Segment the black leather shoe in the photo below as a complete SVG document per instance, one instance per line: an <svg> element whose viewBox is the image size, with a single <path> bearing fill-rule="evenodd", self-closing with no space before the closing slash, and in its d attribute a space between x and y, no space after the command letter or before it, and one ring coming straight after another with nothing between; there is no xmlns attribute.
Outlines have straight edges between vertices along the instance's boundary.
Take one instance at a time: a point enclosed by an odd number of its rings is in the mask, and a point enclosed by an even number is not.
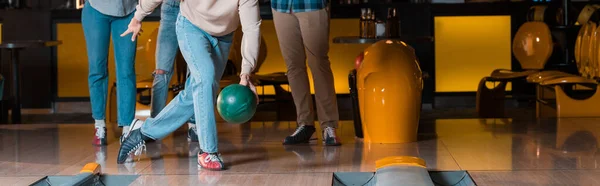
<svg viewBox="0 0 600 186"><path fill-rule="evenodd" d="M315 131L316 130L314 126L300 125L292 135L286 137L283 143L284 145L301 144L305 143L309 143L310 140Z"/></svg>

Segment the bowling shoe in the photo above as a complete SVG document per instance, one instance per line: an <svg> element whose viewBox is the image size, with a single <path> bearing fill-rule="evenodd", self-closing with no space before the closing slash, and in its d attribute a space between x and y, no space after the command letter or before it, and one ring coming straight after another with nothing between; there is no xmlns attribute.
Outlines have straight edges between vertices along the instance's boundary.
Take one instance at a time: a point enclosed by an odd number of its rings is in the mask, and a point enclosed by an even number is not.
<svg viewBox="0 0 600 186"><path fill-rule="evenodd" d="M283 144L286 145L309 143L309 141L316 130L314 126L302 125L300 125L292 135L286 137L284 140Z"/></svg>
<svg viewBox="0 0 600 186"><path fill-rule="evenodd" d="M106 127L95 127L95 136L93 141L93 145L102 146L107 145L106 133L107 131Z"/></svg>
<svg viewBox="0 0 600 186"><path fill-rule="evenodd" d="M327 146L338 146L342 144L336 134L336 129L331 127L325 127L324 131L323 129L323 134L324 144Z"/></svg>
<svg viewBox="0 0 600 186"><path fill-rule="evenodd" d="M131 124L128 129L123 129L125 130L121 137L120 138L120 143L122 143L129 134L132 131L141 128L144 122L138 119L134 119L132 123Z"/></svg>
<svg viewBox="0 0 600 186"><path fill-rule="evenodd" d="M198 164L201 168L211 170L224 170L224 164L220 154L216 153L200 153L202 154L198 154Z"/></svg>
<svg viewBox="0 0 600 186"><path fill-rule="evenodd" d="M118 153L117 162L118 164L122 164L129 158L132 153L134 153L134 155L140 155L143 150L146 146L145 147L146 141L148 141L152 139L147 137L142 134L140 129L136 129L136 130L131 131L127 137L126 137L122 143Z"/></svg>

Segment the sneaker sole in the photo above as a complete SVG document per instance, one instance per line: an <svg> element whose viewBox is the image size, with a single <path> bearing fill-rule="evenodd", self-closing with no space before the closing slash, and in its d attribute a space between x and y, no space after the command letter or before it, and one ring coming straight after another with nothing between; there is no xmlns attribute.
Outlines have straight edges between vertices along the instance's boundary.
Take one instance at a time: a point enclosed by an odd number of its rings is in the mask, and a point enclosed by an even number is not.
<svg viewBox="0 0 600 186"><path fill-rule="evenodd" d="M221 171L225 170L224 166L223 168L216 168L218 169L211 168L207 168L203 167L199 164L198 163L198 168L200 168L204 170L217 171Z"/></svg>
<svg viewBox="0 0 600 186"><path fill-rule="evenodd" d="M310 144L310 142L308 141L304 142L300 142L294 143L289 143L283 142L282 145L297 145Z"/></svg>
<svg viewBox="0 0 600 186"><path fill-rule="evenodd" d="M282 145L297 145L310 144L311 141L315 141L319 139L316 138L312 138L307 141L300 142L294 143L289 143L283 142Z"/></svg>

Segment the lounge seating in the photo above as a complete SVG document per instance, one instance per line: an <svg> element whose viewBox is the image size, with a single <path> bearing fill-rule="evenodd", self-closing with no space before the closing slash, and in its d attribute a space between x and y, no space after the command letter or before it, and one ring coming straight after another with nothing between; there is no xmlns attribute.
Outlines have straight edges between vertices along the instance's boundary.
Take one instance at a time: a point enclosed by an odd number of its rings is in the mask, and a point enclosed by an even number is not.
<svg viewBox="0 0 600 186"><path fill-rule="evenodd" d="M514 37L512 49L514 55L522 67L523 71L514 71L507 69L497 69L492 72L490 76L482 78L478 86L476 100L476 108L480 117L488 117L495 118L504 117L504 110L506 86L508 82L519 79L523 79L530 75L537 73L543 70L546 63L553 51L553 43L549 27L543 21L543 13L534 13L533 19L521 25ZM488 88L485 84L489 82L499 83L494 88ZM542 11L545 9L533 9L536 11ZM551 74L556 72L544 72Z"/></svg>

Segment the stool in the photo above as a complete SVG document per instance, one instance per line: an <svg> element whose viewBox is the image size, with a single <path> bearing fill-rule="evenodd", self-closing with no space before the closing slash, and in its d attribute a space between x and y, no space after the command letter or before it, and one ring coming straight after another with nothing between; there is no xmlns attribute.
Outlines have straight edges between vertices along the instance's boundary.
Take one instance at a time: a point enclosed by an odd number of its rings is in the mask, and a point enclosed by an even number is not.
<svg viewBox="0 0 600 186"><path fill-rule="evenodd" d="M12 111L11 115L12 119L11 123L21 123L21 90L20 67L19 52L24 49L31 48L50 47L54 47L63 43L60 41L53 41L31 40L25 41L5 41L0 44L0 48L8 50L11 54L11 59L12 87L12 93L11 97L12 103L11 107Z"/></svg>
<svg viewBox="0 0 600 186"><path fill-rule="evenodd" d="M262 75L253 75L254 83L258 86L263 87L261 94L262 98L259 104L272 103L276 103L277 120L283 120L284 116L282 112L280 112L283 102L294 101L291 94L292 93L282 88L281 85L289 85L289 80L288 82L287 75L283 72L278 72ZM265 101L264 94L264 86L273 86L275 93L275 101ZM297 118L293 117L294 121ZM293 115L295 116L295 111Z"/></svg>
<svg viewBox="0 0 600 186"><path fill-rule="evenodd" d="M256 85L259 86L265 87L266 86L273 86L275 90L275 97L276 101L285 100L291 100L291 92L285 90L280 86L283 85L289 85L289 80L288 82L287 75L283 72L275 72L277 73L273 73L262 75L253 75ZM263 97L261 101L262 102L264 101L264 87L261 93Z"/></svg>

